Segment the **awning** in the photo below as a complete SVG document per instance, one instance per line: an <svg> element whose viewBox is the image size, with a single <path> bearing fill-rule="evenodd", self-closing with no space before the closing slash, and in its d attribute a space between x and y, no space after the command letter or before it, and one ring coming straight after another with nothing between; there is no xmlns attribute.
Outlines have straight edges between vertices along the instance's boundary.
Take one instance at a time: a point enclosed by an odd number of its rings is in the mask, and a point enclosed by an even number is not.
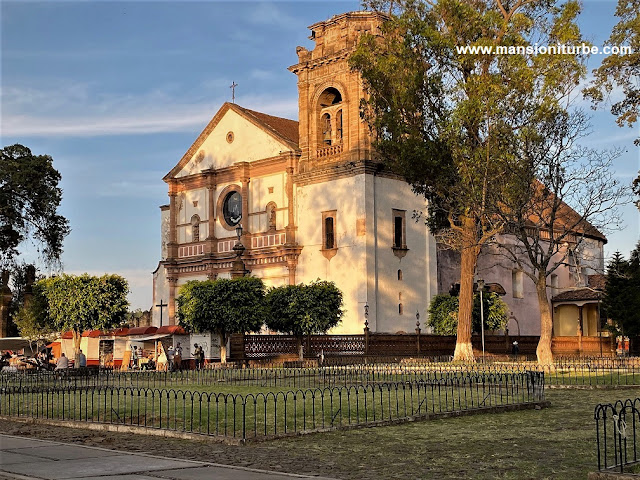
<svg viewBox="0 0 640 480"><path fill-rule="evenodd" d="M182 326L178 325L166 325L168 326L163 326L159 328L158 327L157 333L159 334L182 335L186 335L187 333Z"/></svg>
<svg viewBox="0 0 640 480"><path fill-rule="evenodd" d="M145 326L141 327L134 327L129 329L128 334L129 335L149 335L154 334L157 332L158 328L154 326Z"/></svg>
<svg viewBox="0 0 640 480"><path fill-rule="evenodd" d="M132 342L140 342L144 341L155 340L161 338L169 337L171 335L165 334L154 334L156 335L144 336L146 337L132 338L128 339Z"/></svg>

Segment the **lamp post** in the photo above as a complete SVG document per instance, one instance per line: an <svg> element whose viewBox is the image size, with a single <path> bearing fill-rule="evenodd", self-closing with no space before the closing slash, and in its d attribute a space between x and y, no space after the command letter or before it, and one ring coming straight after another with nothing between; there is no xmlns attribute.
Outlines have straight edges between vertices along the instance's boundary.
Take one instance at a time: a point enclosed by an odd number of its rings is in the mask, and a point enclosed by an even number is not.
<svg viewBox="0 0 640 480"><path fill-rule="evenodd" d="M478 288L480 295L480 302L481 324L481 331L482 349L482 353L483 363L485 363L485 346L484 323L484 317L483 298L484 280L480 279L477 282Z"/></svg>
<svg viewBox="0 0 640 480"><path fill-rule="evenodd" d="M247 272L245 268L245 264L241 258L245 250L244 246L241 242L242 231L243 231L240 221L235 228L236 234L238 239L236 244L233 248L234 253L236 254L236 258L233 263L231 274L231 278L240 278L245 276Z"/></svg>

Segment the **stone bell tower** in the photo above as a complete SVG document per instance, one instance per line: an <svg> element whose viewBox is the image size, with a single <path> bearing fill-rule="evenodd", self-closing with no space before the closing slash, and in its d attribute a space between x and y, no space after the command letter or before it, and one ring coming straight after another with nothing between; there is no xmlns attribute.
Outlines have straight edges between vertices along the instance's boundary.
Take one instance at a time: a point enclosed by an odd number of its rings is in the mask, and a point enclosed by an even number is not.
<svg viewBox="0 0 640 480"><path fill-rule="evenodd" d="M379 13L359 11L341 14L310 26L311 34L310 38L316 42L312 52L303 47L297 47L299 63L288 68L298 76L299 106L299 145L301 150L300 173L331 164L367 160L371 159L371 144L368 128L359 116L359 104L364 95L360 76L351 70L348 64L348 58L355 49L361 34L366 32L376 34L385 17Z"/></svg>

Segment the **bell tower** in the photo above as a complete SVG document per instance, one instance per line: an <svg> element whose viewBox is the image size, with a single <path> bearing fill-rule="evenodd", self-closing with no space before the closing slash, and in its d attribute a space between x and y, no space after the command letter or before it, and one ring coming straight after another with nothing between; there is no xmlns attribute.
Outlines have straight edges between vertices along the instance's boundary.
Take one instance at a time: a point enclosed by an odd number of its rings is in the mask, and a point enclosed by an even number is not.
<svg viewBox="0 0 640 480"><path fill-rule="evenodd" d="M356 48L360 35L366 32L376 34L385 17L380 13L359 11L341 14L310 26L311 34L309 38L316 43L312 52L303 47L297 47L298 63L288 68L298 76L299 108L299 144L301 151L299 171L303 172L331 164L367 160L371 159L371 143L367 125L360 119L359 110L360 99L365 97L360 76L351 70L347 59Z"/></svg>

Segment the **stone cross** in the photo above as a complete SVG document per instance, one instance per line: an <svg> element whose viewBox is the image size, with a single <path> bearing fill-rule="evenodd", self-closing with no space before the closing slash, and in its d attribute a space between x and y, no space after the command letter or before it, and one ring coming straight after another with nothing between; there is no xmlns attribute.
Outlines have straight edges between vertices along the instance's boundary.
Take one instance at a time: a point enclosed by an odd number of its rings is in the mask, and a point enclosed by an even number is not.
<svg viewBox="0 0 640 480"><path fill-rule="evenodd" d="M233 81L231 86L230 87L232 90L232 103L235 103L235 87L239 85L234 82L236 81Z"/></svg>

